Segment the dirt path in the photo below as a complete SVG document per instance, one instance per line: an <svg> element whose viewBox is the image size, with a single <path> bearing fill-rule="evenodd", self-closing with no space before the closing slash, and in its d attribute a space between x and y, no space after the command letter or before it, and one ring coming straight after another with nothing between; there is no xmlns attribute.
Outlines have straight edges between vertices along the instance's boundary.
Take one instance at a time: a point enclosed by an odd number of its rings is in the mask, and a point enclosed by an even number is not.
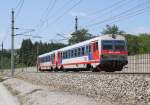
<svg viewBox="0 0 150 105"><path fill-rule="evenodd" d="M18 96L20 100L18 101L21 102L21 105L115 105L110 102L104 100L100 101L97 101L92 98L85 96L81 95L73 94L66 92L56 91L52 89L42 86L34 85L25 81L14 78L13 79L9 79L4 81L3 83L14 90L11 91L18 91ZM9 104L0 104L1 105L11 105ZM13 105L17 105L15 104L10 104Z"/></svg>
<svg viewBox="0 0 150 105"><path fill-rule="evenodd" d="M8 91L3 85L4 84L0 83L0 105L19 105L17 101Z"/></svg>

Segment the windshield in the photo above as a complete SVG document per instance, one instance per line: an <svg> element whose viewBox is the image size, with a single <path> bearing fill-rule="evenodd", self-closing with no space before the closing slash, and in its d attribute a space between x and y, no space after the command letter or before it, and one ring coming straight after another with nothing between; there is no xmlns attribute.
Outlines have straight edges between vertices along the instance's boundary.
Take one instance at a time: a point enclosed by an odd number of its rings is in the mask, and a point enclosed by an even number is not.
<svg viewBox="0 0 150 105"><path fill-rule="evenodd" d="M126 45L124 40L105 40L103 41L102 42L102 50L106 50L117 51L125 51L126 49Z"/></svg>
<svg viewBox="0 0 150 105"><path fill-rule="evenodd" d="M104 50L113 50L113 46L111 45L113 45L112 41L103 41L102 43L103 47L102 45L103 49Z"/></svg>
<svg viewBox="0 0 150 105"><path fill-rule="evenodd" d="M114 45L115 43L115 51L125 51L125 41L115 41Z"/></svg>

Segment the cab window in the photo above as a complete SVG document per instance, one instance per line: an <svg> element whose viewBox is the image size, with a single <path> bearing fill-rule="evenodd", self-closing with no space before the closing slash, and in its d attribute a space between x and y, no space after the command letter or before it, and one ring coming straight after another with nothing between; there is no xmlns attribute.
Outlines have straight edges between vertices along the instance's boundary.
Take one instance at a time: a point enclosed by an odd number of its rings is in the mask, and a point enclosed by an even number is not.
<svg viewBox="0 0 150 105"><path fill-rule="evenodd" d="M113 43L114 42L110 41L106 40L108 41L102 41L102 49L105 50L113 50Z"/></svg>

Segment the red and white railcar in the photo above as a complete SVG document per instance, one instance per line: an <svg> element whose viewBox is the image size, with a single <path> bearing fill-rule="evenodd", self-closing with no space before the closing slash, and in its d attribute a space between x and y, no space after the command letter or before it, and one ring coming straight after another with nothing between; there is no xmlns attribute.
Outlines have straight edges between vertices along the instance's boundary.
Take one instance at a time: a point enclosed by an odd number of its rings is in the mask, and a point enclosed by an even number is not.
<svg viewBox="0 0 150 105"><path fill-rule="evenodd" d="M127 58L128 53L127 48L127 43L124 37L120 35L104 35L85 41L72 45L66 47L38 56L38 62L37 60L38 69L41 70L72 70L70 69L77 70L88 70L99 71L101 70L106 71L110 71L110 72L114 71L118 71L122 70L123 66L124 66L128 63Z"/></svg>

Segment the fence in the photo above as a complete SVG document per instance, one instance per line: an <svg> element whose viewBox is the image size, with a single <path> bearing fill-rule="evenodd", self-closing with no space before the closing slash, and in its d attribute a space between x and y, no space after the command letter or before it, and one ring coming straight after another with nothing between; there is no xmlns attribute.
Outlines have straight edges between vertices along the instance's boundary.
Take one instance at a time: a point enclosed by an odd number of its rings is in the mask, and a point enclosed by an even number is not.
<svg viewBox="0 0 150 105"><path fill-rule="evenodd" d="M127 64L125 68L124 68L122 72L125 72L129 73L127 72L132 73L150 73L150 53L146 53L148 54L140 54L132 56L128 56L128 66Z"/></svg>

